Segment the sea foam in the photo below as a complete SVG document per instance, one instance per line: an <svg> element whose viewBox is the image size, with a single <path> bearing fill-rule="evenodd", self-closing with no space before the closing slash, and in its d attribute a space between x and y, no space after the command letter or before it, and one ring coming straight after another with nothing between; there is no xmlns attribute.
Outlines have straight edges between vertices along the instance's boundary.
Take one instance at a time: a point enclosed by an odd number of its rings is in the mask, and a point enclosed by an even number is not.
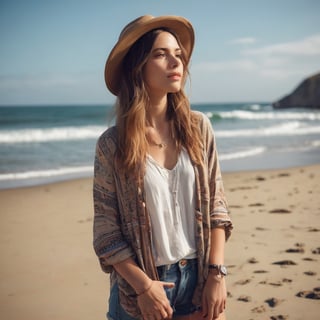
<svg viewBox="0 0 320 320"><path fill-rule="evenodd" d="M245 137L278 136L290 136L303 135L320 134L320 126L304 126L303 122L297 121L292 121L290 122L280 123L280 124L273 126L259 128L249 129L227 130L222 130L216 131L216 136L219 137L229 138L238 137Z"/></svg>
<svg viewBox="0 0 320 320"><path fill-rule="evenodd" d="M219 159L223 161L228 160L244 158L258 155L264 153L266 150L266 148L261 146L262 147L258 147L249 149L245 149L241 151L231 153L221 154L219 157Z"/></svg>
<svg viewBox="0 0 320 320"><path fill-rule="evenodd" d="M217 114L220 117L226 119L230 118L228 119L257 120L301 120L320 120L320 113L310 112L255 112L243 110L235 110L231 111L225 111L227 112L222 111L217 113L209 112L207 114L210 118Z"/></svg>
<svg viewBox="0 0 320 320"><path fill-rule="evenodd" d="M37 143L53 141L75 140L96 139L106 128L102 126L80 126L78 127L61 127L41 129L42 128L36 128L16 130L6 130L0 131L0 143L4 144L27 143Z"/></svg>
<svg viewBox="0 0 320 320"><path fill-rule="evenodd" d="M54 169L34 171L21 172L11 173L0 174L0 181L19 180L29 179L44 178L48 178L57 176L72 175L89 174L93 173L93 166L82 166L80 167L67 167Z"/></svg>

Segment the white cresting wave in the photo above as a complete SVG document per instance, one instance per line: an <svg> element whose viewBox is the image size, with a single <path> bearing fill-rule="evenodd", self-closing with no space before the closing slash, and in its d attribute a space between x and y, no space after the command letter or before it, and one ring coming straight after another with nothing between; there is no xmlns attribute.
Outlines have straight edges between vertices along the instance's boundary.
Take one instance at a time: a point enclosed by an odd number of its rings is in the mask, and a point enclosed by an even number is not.
<svg viewBox="0 0 320 320"><path fill-rule="evenodd" d="M44 129L38 128L27 129L17 130L6 130L0 131L0 143L4 144L25 143L36 143L53 141L76 140L95 139L107 128L102 126L84 126L80 127L74 127L48 128Z"/></svg>
<svg viewBox="0 0 320 320"><path fill-rule="evenodd" d="M257 148L248 149L232 153L227 154L221 154L219 157L219 159L223 161L249 157L264 153L266 150L266 148L264 147L255 147Z"/></svg>
<svg viewBox="0 0 320 320"><path fill-rule="evenodd" d="M235 110L233 111L223 111L215 113L211 112L207 113L208 117L210 118L216 114L222 118L228 119L232 119L253 120L308 120L313 121L320 120L320 112L256 112L241 110Z"/></svg>
<svg viewBox="0 0 320 320"><path fill-rule="evenodd" d="M97 139L106 128L103 126L84 126L80 127L63 127L59 128L37 129L9 130L4 130L0 131L0 144L32 143L40 143L58 141L85 140L88 139ZM227 130L216 130L215 134L218 137L235 137L258 136L268 136L299 135L320 134L320 126L307 126L299 121L290 121L273 126L249 129Z"/></svg>
<svg viewBox="0 0 320 320"><path fill-rule="evenodd" d="M250 137L273 136L295 136L315 134L320 134L320 126L304 126L302 122L296 121L291 121L293 122L288 122L273 126L261 128L246 129L232 130L220 130L215 132L216 136L219 137L229 138L238 137Z"/></svg>
<svg viewBox="0 0 320 320"><path fill-rule="evenodd" d="M92 174L93 172L93 166L82 166L80 167L68 167L53 169L34 171L21 172L0 174L0 181L19 180L29 179L46 178L54 177L59 176L75 175L84 174Z"/></svg>
<svg viewBox="0 0 320 320"><path fill-rule="evenodd" d="M312 146L316 148L320 147L320 140L315 140L317 141L312 141Z"/></svg>

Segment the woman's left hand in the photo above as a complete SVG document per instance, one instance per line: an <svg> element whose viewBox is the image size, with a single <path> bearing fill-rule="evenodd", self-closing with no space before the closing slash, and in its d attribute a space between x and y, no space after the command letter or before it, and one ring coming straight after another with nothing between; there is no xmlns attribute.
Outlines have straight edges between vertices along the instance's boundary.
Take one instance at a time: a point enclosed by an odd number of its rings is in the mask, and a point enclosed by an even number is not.
<svg viewBox="0 0 320 320"><path fill-rule="evenodd" d="M206 281L202 295L202 314L205 319L211 320L218 319L219 316L225 309L227 294L225 279L224 277L219 277L216 275L209 273L208 277Z"/></svg>

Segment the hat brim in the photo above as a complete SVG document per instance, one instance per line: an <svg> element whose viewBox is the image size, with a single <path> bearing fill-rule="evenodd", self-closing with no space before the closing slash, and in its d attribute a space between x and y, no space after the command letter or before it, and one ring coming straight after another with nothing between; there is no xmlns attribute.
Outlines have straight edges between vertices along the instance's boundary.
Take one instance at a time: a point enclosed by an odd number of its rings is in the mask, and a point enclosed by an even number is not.
<svg viewBox="0 0 320 320"><path fill-rule="evenodd" d="M122 70L121 69L122 62L125 56L133 44L142 36L146 33L154 29L161 28L167 28L173 30L178 37L187 54L187 62L189 62L194 46L194 31L190 22L185 18L177 16L162 16L158 17L146 16L149 19L138 24L129 32L120 37L118 41L110 53L106 62L105 69L105 81L108 88L114 95L118 95L119 91L121 75Z"/></svg>

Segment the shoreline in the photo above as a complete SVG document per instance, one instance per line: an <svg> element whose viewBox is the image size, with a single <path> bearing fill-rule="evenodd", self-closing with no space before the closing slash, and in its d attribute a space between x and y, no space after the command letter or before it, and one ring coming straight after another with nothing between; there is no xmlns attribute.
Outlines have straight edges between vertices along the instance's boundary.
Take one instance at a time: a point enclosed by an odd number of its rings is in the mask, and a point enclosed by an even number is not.
<svg viewBox="0 0 320 320"><path fill-rule="evenodd" d="M235 228L226 246L226 264L229 270L227 285L229 296L227 303L227 318L240 320L255 319L290 319L299 320L305 317L307 309L309 319L318 319L319 301L305 297L309 295L319 298L319 292L315 289L320 287L319 259L320 245L319 235L320 229L320 164L314 165L280 169L231 172L223 172L223 178L232 218ZM92 219L93 215L92 192L92 178L80 178L67 181L34 186L0 190L1 213L2 217L0 240L1 254L3 258L0 277L1 310L4 318L9 319L52 320L56 319L83 320L91 318L105 319L109 284L108 277L102 272L92 247Z"/></svg>
<svg viewBox="0 0 320 320"><path fill-rule="evenodd" d="M243 172L266 171L282 170L291 169L316 165L319 164L315 160L315 156L307 158L302 161L296 160L296 153L291 156L287 155L283 156L271 157L270 161L267 163L265 159L265 155L257 155L248 159L247 157L224 161L220 161L220 165L223 176L229 174L233 174ZM92 166L80 167L81 168L85 168L85 171L79 170L78 167L73 168L69 168L70 173L66 174L60 174L47 176L42 174L38 177L34 176L28 177L28 173L17 173L7 174L13 177L16 175L21 176L27 176L26 178L13 178L9 180L2 179L0 174L0 191L5 190L13 190L15 189L42 186L58 183L64 183L69 181L85 179L92 179L93 175L93 164ZM59 172L60 169L48 170L51 171L55 171ZM280 162L284 165L279 165ZM34 174L37 172L31 172ZM79 173L75 172L79 171Z"/></svg>

